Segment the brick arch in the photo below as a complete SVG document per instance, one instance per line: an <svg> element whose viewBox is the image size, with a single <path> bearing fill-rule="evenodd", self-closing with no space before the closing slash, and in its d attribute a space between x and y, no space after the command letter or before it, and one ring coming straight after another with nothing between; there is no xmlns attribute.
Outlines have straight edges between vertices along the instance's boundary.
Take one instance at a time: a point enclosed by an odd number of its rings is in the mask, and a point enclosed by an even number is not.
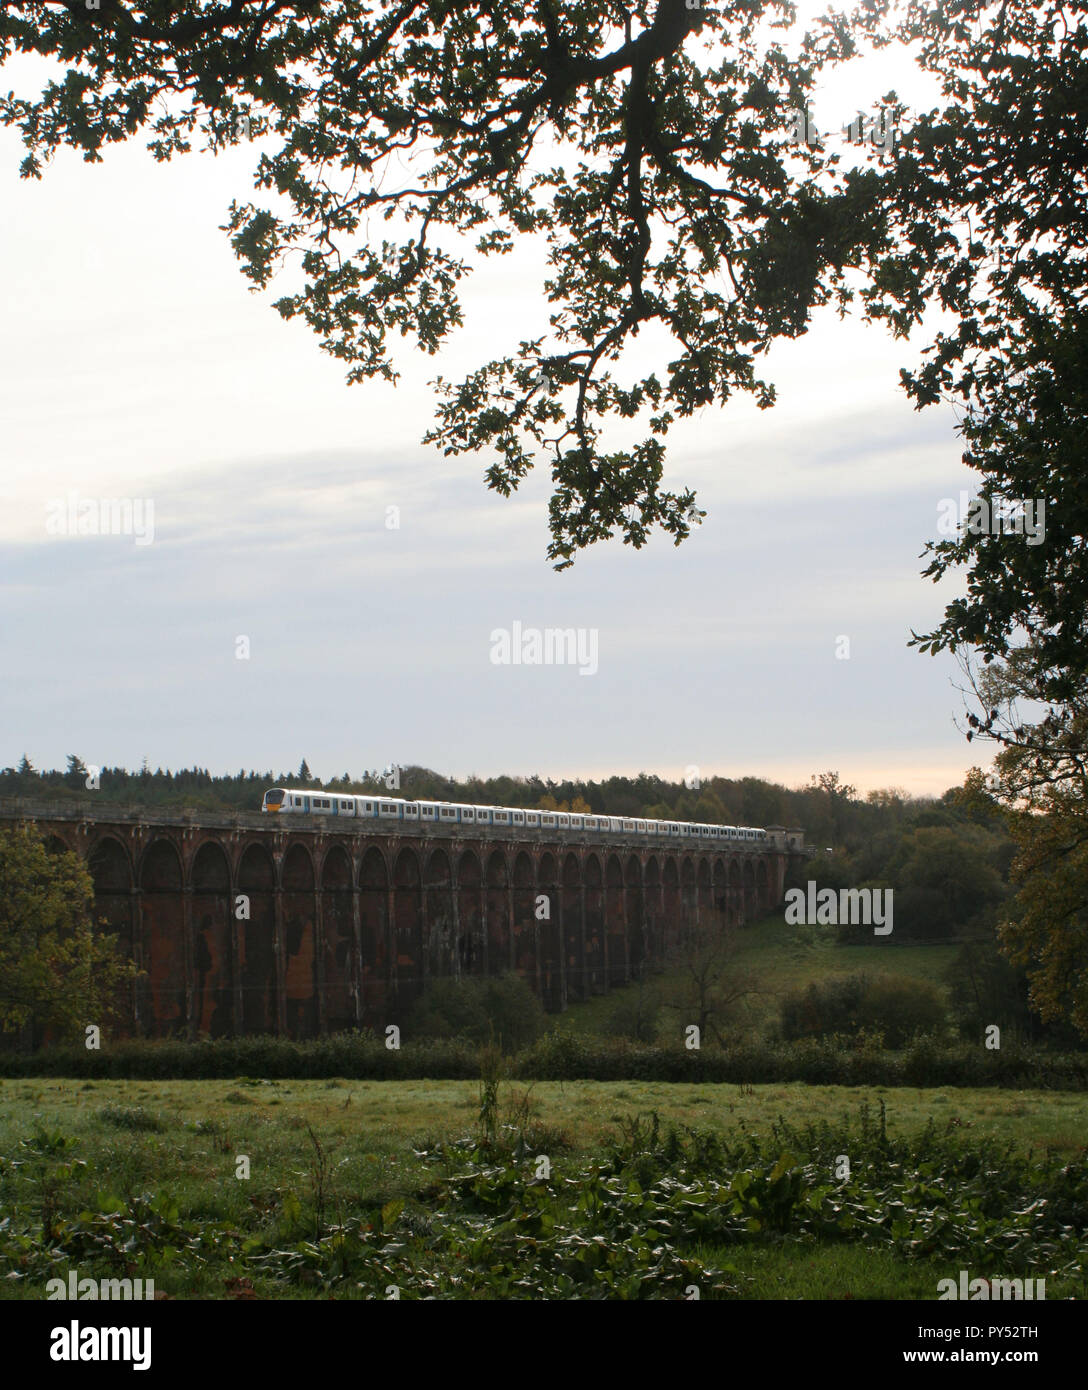
<svg viewBox="0 0 1088 1390"><path fill-rule="evenodd" d="M321 864L320 936L321 940L320 956L322 992L320 996L322 1031L338 1031L353 1027L356 1022L356 1000L354 903L352 863L345 847L337 844L329 848Z"/></svg>
<svg viewBox="0 0 1088 1390"><path fill-rule="evenodd" d="M534 871L532 859L525 850L519 850L515 856L512 875L512 894L513 912L512 928L514 969L533 989L539 996L541 988L538 966L539 953L536 914Z"/></svg>
<svg viewBox="0 0 1088 1390"><path fill-rule="evenodd" d="M713 930L716 926L710 860L703 855L698 861L696 867L696 904L698 925L701 931Z"/></svg>
<svg viewBox="0 0 1088 1390"><path fill-rule="evenodd" d="M403 1027L409 1009L423 991L423 921L422 878L419 855L414 848L403 847L397 855L393 872L393 912L392 919L394 949L394 1016L391 1021Z"/></svg>
<svg viewBox="0 0 1088 1390"><path fill-rule="evenodd" d="M685 855L680 862L680 893L681 901L680 932L683 937L689 938L695 933L698 923L697 883L695 862L689 855Z"/></svg>
<svg viewBox="0 0 1088 1390"><path fill-rule="evenodd" d="M742 865L743 903L743 919L746 924L750 924L758 915L756 896L756 884L754 867L751 858L746 858Z"/></svg>
<svg viewBox="0 0 1088 1390"><path fill-rule="evenodd" d="M534 909L539 947L538 957L541 983L541 999L546 1009L556 1011L562 1008L565 1000L565 974L561 939L562 893L560 882L560 867L556 854L546 850L540 857L537 867L536 901Z"/></svg>
<svg viewBox="0 0 1088 1390"><path fill-rule="evenodd" d="M647 959L655 961L662 959L664 947L664 889L662 860L656 855L650 855L646 864L643 889L644 911L644 940Z"/></svg>
<svg viewBox="0 0 1088 1390"><path fill-rule="evenodd" d="M94 912L96 923L103 924L115 934L121 952L129 960L137 958L134 918L137 907L134 891L135 877L131 856L123 843L113 835L102 835L94 840L87 851L86 862L94 887ZM137 996L132 985L125 985L115 1000L119 1020L125 1028L131 1028L136 1021Z"/></svg>
<svg viewBox="0 0 1088 1390"><path fill-rule="evenodd" d="M313 857L308 846L298 840L287 847L281 867L284 968L284 1013L287 1034L295 1039L317 1034L316 980L316 873Z"/></svg>
<svg viewBox="0 0 1088 1390"><path fill-rule="evenodd" d="M628 977L627 952L627 923L626 900L623 866L618 855L613 853L608 856L605 866L605 945L606 987L622 985Z"/></svg>
<svg viewBox="0 0 1088 1390"><path fill-rule="evenodd" d="M193 1016L194 1029L200 1034L215 1038L230 1036L234 1030L234 930L234 919L230 864L222 845L217 839L207 838L199 845L190 866L191 908L194 939L195 982Z"/></svg>
<svg viewBox="0 0 1088 1390"><path fill-rule="evenodd" d="M424 873L424 951L426 981L448 974L453 959L457 920L452 867L448 853L443 848L436 848L425 858Z"/></svg>
<svg viewBox="0 0 1088 1390"><path fill-rule="evenodd" d="M238 971L241 994L241 1031L246 1034L274 1032L276 1028L276 971L274 950L276 918L276 870L269 848L259 840L243 847L238 866L237 891L241 901L236 909L238 953Z"/></svg>
<svg viewBox="0 0 1088 1390"><path fill-rule="evenodd" d="M132 955L132 893L135 883L135 875L130 855L121 841L111 835L103 835L93 842L87 851L86 862L93 881L97 916L104 917L125 943L128 954Z"/></svg>
<svg viewBox="0 0 1088 1390"><path fill-rule="evenodd" d="M727 891L729 906L730 924L739 925L743 919L743 885L740 864L738 859L734 857L729 861L728 872L728 887Z"/></svg>
<svg viewBox="0 0 1088 1390"><path fill-rule="evenodd" d="M728 887L727 870L723 860L720 856L714 858L712 870L712 889L714 920L718 930L723 930L729 926L730 922L728 907Z"/></svg>
<svg viewBox="0 0 1088 1390"><path fill-rule="evenodd" d="M607 984L605 965L605 899L604 874L600 858L595 852L589 852L583 861L584 958L585 992L587 997L605 992Z"/></svg>
<svg viewBox="0 0 1088 1390"><path fill-rule="evenodd" d="M483 868L479 857L473 850L463 850L459 856L457 864L457 885L459 934L453 959L456 973L468 975L480 972L483 968L484 914L485 910Z"/></svg>
<svg viewBox="0 0 1088 1390"><path fill-rule="evenodd" d="M561 934L565 980L566 999L582 1000L587 997L585 966L585 947L583 905L583 885L582 868L576 853L569 852L564 855L561 868Z"/></svg>
<svg viewBox="0 0 1088 1390"><path fill-rule="evenodd" d="M186 954L186 927L182 861L175 843L164 837L155 837L147 846L140 857L136 878L140 891L140 925L139 929L140 961L147 975L139 992L143 1031L155 1037L177 1036L185 1031L188 1012Z"/></svg>
<svg viewBox="0 0 1088 1390"><path fill-rule="evenodd" d="M672 952L676 945L683 920L682 892L679 865L675 857L670 856L664 860L662 876L662 917L660 950L659 959Z"/></svg>
<svg viewBox="0 0 1088 1390"><path fill-rule="evenodd" d="M359 867L360 957L360 989L363 1020L366 1026L377 1029L384 1023L390 987L391 963L389 916L390 892L390 874L385 858L377 847L369 846L363 855Z"/></svg>
<svg viewBox="0 0 1088 1390"><path fill-rule="evenodd" d="M638 977L645 959L643 869L637 854L629 854L624 869L625 926L627 953L626 960L626 978Z"/></svg>
<svg viewBox="0 0 1088 1390"><path fill-rule="evenodd" d="M770 910L772 905L770 884L767 863L763 857L756 862L756 898L759 914L762 915Z"/></svg>
<svg viewBox="0 0 1088 1390"><path fill-rule="evenodd" d="M491 974L500 974L511 967L511 903L509 869L503 850L495 849L487 856L486 863L485 970Z"/></svg>

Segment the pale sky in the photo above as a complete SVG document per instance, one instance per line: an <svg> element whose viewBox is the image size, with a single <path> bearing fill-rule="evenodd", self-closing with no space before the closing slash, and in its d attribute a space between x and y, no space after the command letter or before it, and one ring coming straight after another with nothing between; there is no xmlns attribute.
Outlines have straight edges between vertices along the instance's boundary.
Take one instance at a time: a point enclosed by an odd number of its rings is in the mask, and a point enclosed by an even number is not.
<svg viewBox="0 0 1088 1390"><path fill-rule="evenodd" d="M345 386L343 371L302 324L285 325L270 305L284 287L252 295L219 228L232 197L250 197L251 147L158 165L139 143L111 148L99 166L64 151L38 184L18 179L19 140L0 131L0 251L6 287L0 361L2 468L0 628L6 677L0 689L0 763L61 767L68 752L97 765L293 769L303 757L324 778L400 761L454 773L600 777L615 773L758 775L795 785L830 767L854 784L939 794L978 760L952 722L961 709L955 663L907 649L910 629L928 630L960 586L921 580L923 543L935 537L939 503L968 486L950 410L913 411L897 380L922 345L896 344L884 330L818 314L805 338L773 349L763 373L778 386L778 406L763 413L743 399L683 423L670 434L668 485L696 487L707 520L680 549L658 534L643 551L599 543L561 575L547 565L547 467L508 502L485 489L483 460L447 460L420 441L434 413L429 379L457 375L516 346L540 311L540 259L533 247L485 268L465 295L467 325L436 360L403 351L401 384ZM895 86L903 100L930 103L903 56L885 53L826 85L813 105L820 129L834 128ZM75 490L79 498L152 501L154 537L50 535L49 507ZM492 664L492 632L514 626L595 631L596 667ZM20 91L34 70L25 64L3 76Z"/></svg>

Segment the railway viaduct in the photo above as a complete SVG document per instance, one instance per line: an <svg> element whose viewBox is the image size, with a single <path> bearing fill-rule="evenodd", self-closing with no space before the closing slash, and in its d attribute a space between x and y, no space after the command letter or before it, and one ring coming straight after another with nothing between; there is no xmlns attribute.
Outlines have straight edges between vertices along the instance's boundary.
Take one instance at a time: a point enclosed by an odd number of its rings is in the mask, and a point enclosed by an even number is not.
<svg viewBox="0 0 1088 1390"><path fill-rule="evenodd" d="M806 855L802 831L768 826L768 848L725 850L640 837L603 842L567 832L481 828L474 834L437 833L429 827L353 823L332 817L291 818L250 813L182 812L0 798L0 827L30 821L54 850L73 850L86 861L94 882L97 916L114 930L143 973L135 988L129 1031L149 1036L226 1036L265 1032L304 1038L342 1029L403 1024L407 1010L433 977L518 972L551 1012L626 982L646 963L662 962L686 936L750 922L782 901L787 864Z"/></svg>

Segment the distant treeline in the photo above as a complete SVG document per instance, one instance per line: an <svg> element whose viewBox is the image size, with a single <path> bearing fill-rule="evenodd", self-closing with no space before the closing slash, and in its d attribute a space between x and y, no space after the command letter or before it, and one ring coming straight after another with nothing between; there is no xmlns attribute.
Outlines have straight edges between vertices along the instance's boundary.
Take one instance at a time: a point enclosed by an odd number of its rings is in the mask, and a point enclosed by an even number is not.
<svg viewBox="0 0 1088 1390"><path fill-rule="evenodd" d="M644 773L634 777L614 776L599 782L504 776L458 780L417 765L370 771L322 781L313 777L305 759L296 772L239 770L236 774L213 774L205 768L127 770L107 767L98 768L98 789L88 789L88 765L73 753L65 770L37 771L25 756L19 767L0 771L0 795L45 798L92 797L98 802L218 810L259 811L264 790L276 786L308 787L357 793L384 793L407 798L580 811L590 813L756 826L782 825L803 827L808 842L821 848L866 842L880 831L901 827L904 821L945 823L954 792L941 799L914 799L895 789L875 791L862 800L832 772L813 778L809 786L793 789L759 778L691 777L691 785Z"/></svg>

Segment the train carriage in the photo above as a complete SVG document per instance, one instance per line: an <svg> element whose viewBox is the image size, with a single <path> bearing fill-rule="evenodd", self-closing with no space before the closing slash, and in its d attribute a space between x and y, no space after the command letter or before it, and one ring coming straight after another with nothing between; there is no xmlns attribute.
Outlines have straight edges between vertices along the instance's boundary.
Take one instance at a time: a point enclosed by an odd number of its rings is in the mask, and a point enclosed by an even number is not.
<svg viewBox="0 0 1088 1390"><path fill-rule="evenodd" d="M266 813L347 817L384 823L403 822L420 826L429 825L448 830L454 827L495 828L506 830L558 830L581 836L635 838L695 839L764 848L768 842L767 830L758 828L577 813L475 805L372 796L344 795L313 789L271 788L264 793L261 810Z"/></svg>

